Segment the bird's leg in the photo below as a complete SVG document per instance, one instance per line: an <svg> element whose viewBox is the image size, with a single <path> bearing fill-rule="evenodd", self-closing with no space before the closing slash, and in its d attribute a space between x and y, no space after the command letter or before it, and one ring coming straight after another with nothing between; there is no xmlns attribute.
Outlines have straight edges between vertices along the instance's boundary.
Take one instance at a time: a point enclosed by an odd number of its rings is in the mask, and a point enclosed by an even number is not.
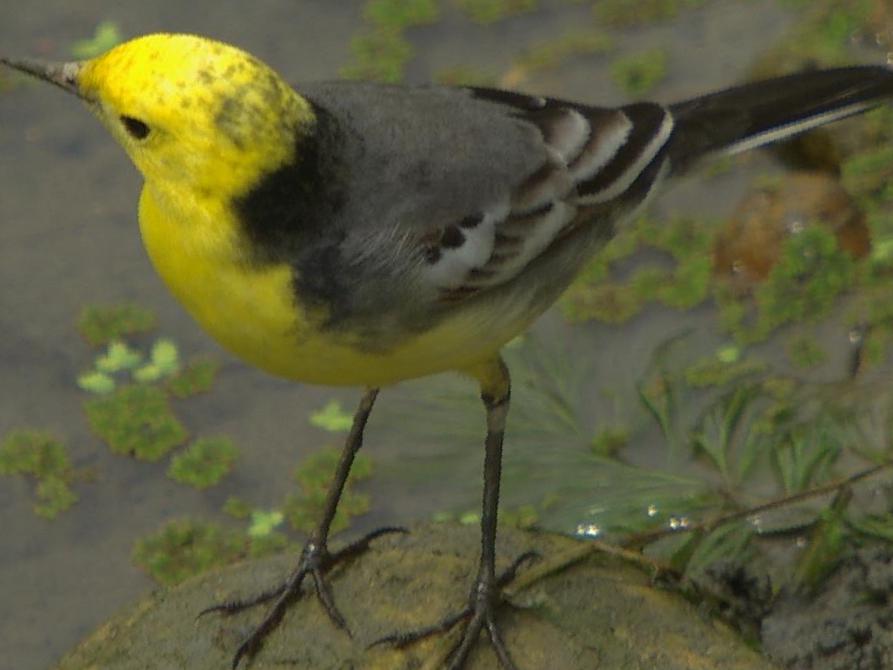
<svg viewBox="0 0 893 670"><path fill-rule="evenodd" d="M199 616L212 612L232 614L265 602L274 601L263 620L241 644L234 655L232 669L236 668L243 657L253 655L259 648L268 634L278 625L289 605L300 595L302 583L309 576L312 580L316 595L333 624L350 634L345 620L336 606L330 589L325 579L325 573L335 565L366 550L371 540L390 532L406 532L402 528L388 527L375 530L356 541L333 553L328 550L328 535L344 487L356 454L362 445L363 432L378 392L378 388L369 388L365 393L354 416L352 426L340 458L333 481L328 492L322 518L304 545L298 565L294 571L284 583L253 598L226 602L203 610Z"/></svg>
<svg viewBox="0 0 893 670"><path fill-rule="evenodd" d="M487 414L487 434L485 443L484 482L481 523L481 552L478 572L466 607L461 611L446 617L437 624L412 631L392 634L372 644L390 644L401 647L438 633L446 632L462 621L466 622L461 638L449 658L448 670L459 670L463 668L482 630L486 629L501 666L506 670L517 670L510 657L496 621L496 610L502 599L501 589L510 582L521 564L536 554L529 552L519 557L505 572L497 576L495 570L495 548L503 439L510 395L510 380L508 370L501 359L497 358L474 372L481 384L481 395Z"/></svg>

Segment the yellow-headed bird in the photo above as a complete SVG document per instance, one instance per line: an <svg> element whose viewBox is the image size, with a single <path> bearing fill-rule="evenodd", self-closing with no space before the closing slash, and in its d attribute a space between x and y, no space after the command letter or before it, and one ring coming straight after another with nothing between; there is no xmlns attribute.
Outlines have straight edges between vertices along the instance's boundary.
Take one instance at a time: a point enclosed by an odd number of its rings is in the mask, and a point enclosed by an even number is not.
<svg viewBox="0 0 893 670"><path fill-rule="evenodd" d="M501 587L516 569L497 577L494 566L501 454L511 384L499 349L540 315L665 178L678 174L707 154L746 150L870 108L893 96L893 70L879 65L810 72L742 86L668 106L642 102L612 109L485 88L406 87L354 82L311 83L294 90L264 63L235 47L198 36L157 33L129 41L90 61L59 64L4 60L6 64L57 85L81 98L124 148L146 181L138 204L141 233L152 263L174 294L213 337L243 359L275 375L311 383L365 387L320 524L305 545L298 568L282 586L254 600L209 608L226 612L273 600L266 618L236 651L232 665L258 650L308 576L334 624L347 628L323 576L338 560L365 549L385 528L336 553L327 549L330 524L379 387L444 371L460 371L478 380L487 416L480 563L466 609L436 625L384 639L399 644L460 624L465 628L448 666L460 669L484 627L503 667L514 668L495 619Z"/></svg>

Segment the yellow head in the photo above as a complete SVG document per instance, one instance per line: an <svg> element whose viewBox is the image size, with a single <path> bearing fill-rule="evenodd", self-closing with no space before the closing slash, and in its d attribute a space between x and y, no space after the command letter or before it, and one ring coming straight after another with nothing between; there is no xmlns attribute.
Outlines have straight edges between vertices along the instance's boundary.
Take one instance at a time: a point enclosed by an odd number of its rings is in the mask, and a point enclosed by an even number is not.
<svg viewBox="0 0 893 670"><path fill-rule="evenodd" d="M56 84L82 97L119 142L150 185L161 190L193 190L192 196L213 190L215 197L239 195L260 172L274 169L292 158L297 128L314 120L310 105L266 65L244 51L226 44L193 35L155 34L133 39L94 59L79 63L51 64L6 61L11 65Z"/></svg>

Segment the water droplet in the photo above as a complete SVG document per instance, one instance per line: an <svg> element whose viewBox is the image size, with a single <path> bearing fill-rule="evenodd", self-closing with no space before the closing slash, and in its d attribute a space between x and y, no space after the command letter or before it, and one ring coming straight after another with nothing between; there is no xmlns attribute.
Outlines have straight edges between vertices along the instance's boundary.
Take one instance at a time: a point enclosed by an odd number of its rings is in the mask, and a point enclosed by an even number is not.
<svg viewBox="0 0 893 670"><path fill-rule="evenodd" d="M669 520L669 527L673 530L679 530L683 529L688 528L690 524L690 520L685 517L671 517Z"/></svg>
<svg viewBox="0 0 893 670"><path fill-rule="evenodd" d="M789 233L795 235L800 233L804 230L805 226L804 222L800 219L796 219L791 221L788 225L788 229Z"/></svg>
<svg viewBox="0 0 893 670"><path fill-rule="evenodd" d="M576 529L576 534L581 536L593 538L598 537L601 533L600 527L596 524L579 524Z"/></svg>

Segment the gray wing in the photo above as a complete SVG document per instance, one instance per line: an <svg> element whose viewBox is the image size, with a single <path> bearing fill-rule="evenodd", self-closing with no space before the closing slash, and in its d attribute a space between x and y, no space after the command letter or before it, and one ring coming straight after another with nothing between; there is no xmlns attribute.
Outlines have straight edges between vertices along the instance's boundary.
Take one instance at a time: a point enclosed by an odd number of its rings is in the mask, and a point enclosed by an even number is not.
<svg viewBox="0 0 893 670"><path fill-rule="evenodd" d="M658 176L673 125L670 113L659 104L641 103L615 109L603 109L557 100L487 89L406 88L354 83L330 83L301 88L303 94L332 116L338 127L349 133L341 142L342 169L350 171L338 180L351 186L341 199L346 205L339 213L348 232L340 246L367 270L378 258L383 276L389 267L426 300L457 301L512 281L524 268L580 224L599 225L598 209L614 209L619 201L632 205L645 197Z"/></svg>

